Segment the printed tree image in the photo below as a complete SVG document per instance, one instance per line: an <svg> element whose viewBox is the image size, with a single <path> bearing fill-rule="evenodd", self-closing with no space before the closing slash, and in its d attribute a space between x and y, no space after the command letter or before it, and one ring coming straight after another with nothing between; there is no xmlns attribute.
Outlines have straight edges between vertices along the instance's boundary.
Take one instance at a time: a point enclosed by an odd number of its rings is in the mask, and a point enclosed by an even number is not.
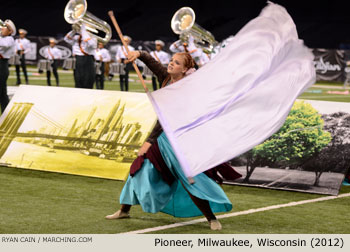
<svg viewBox="0 0 350 252"><path fill-rule="evenodd" d="M314 156L301 166L303 170L312 171L316 172L316 177L314 185L317 186L319 183L320 177L323 172L327 172L331 171L345 174L350 167L350 114L342 112L340 112L327 115L323 115L324 123L324 129L331 133L332 137L332 141L323 149L318 154Z"/></svg>
<svg viewBox="0 0 350 252"><path fill-rule="evenodd" d="M287 167L295 168L323 149L331 140L331 134L328 132L323 130L323 120L318 112L310 104L302 102L296 102L293 106L283 125L279 130L279 131L266 140L261 144L256 146L251 150L244 154L247 160L246 168L247 172L246 176L243 181L244 182L248 183L250 178L256 167L268 166L271 167Z"/></svg>

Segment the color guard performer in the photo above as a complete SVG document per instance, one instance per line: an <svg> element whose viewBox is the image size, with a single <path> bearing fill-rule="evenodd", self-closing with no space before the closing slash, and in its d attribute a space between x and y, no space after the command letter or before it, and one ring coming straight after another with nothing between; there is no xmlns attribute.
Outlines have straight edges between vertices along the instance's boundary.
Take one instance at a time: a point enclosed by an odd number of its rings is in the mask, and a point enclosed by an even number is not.
<svg viewBox="0 0 350 252"><path fill-rule="evenodd" d="M150 54L152 57L163 65L166 66L169 64L171 57L169 54L162 50L164 46L164 42L160 40L156 40L155 43L155 48L156 50L151 52ZM157 90L157 82L156 77L154 74L152 77L152 82L153 90ZM159 83L159 88L161 88L161 83Z"/></svg>
<svg viewBox="0 0 350 252"><path fill-rule="evenodd" d="M96 69L96 89L104 89L104 82L105 64L106 62L110 62L111 61L111 57L109 52L108 50L104 48L104 44L102 42L98 42L98 46L96 50L95 51L95 55L96 67L97 65L98 69Z"/></svg>
<svg viewBox="0 0 350 252"><path fill-rule="evenodd" d="M56 47L57 41L55 38L50 38L49 40L50 46L45 49L44 54L45 58L49 60L50 60L51 64L51 69L50 68L48 69L47 70L47 85L50 86L51 86L51 71L52 68L52 71L56 80L56 85L59 86L59 77L57 71L58 59L59 61L62 57L62 53L61 50Z"/></svg>
<svg viewBox="0 0 350 252"><path fill-rule="evenodd" d="M11 20L7 19L1 25L0 48L0 94L1 112L3 113L9 101L7 93L7 80L9 75L8 62L9 58L15 55L15 41L13 37L16 33L16 28L14 24Z"/></svg>
<svg viewBox="0 0 350 252"><path fill-rule="evenodd" d="M131 67L131 63L126 64L124 62L126 61L127 57L127 51L126 49L123 45L119 47L118 48L116 55L116 58L117 62L125 64L125 70L125 74L120 74L120 90L123 91L128 91L128 87L129 87L128 83L129 75L129 71ZM126 43L128 47L129 51L134 51L134 49L133 47L129 45L131 41L131 38L128 36L124 36L124 40Z"/></svg>
<svg viewBox="0 0 350 252"><path fill-rule="evenodd" d="M74 70L75 87L80 88L88 88L92 90L95 79L95 71L94 52L97 46L97 42L96 38L91 37L87 31L83 23L80 30L74 25L72 25L73 30L68 33L63 40L72 45L73 54L76 59L75 72Z"/></svg>

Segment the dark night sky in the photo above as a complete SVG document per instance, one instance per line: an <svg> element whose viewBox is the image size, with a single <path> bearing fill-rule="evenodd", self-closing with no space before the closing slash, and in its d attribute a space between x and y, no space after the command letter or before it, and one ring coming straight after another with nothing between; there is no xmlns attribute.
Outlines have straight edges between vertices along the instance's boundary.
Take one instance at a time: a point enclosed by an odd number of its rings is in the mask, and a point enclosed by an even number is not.
<svg viewBox="0 0 350 252"><path fill-rule="evenodd" d="M170 21L174 13L180 8L186 6L192 7L196 14L196 23L214 34L215 38L219 41L235 33L250 20L258 15L266 4L265 0L215 0L209 1L189 0L157 1L121 0L114 1L98 0L88 0L88 11L111 24L107 12L113 10L123 33L129 35L135 40L147 40L162 39L168 41L176 40L178 37L172 31L170 27ZM338 48L341 43L350 43L350 10L346 1L334 0L323 1L309 0L277 0L273 2L283 5L291 15L297 27L300 38L304 40L307 46L315 48ZM13 1L2 3L0 10L0 19L12 19L18 28L28 29L29 35L54 36L60 37L70 30L70 26L63 18L64 9L68 1L64 0L48 1ZM116 33L113 31L113 38L117 38Z"/></svg>

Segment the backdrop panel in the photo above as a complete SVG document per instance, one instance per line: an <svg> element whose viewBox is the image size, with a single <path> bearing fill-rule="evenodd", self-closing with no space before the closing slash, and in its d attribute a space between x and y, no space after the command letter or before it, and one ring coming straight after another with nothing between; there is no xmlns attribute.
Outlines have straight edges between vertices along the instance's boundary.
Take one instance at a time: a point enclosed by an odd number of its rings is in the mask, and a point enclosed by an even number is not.
<svg viewBox="0 0 350 252"><path fill-rule="evenodd" d="M156 117L146 95L141 93L113 91L79 89L56 87L45 87L25 85L19 88L0 119L0 165L41 170L122 180L127 177L131 163L137 156L138 150L152 129L156 121Z"/></svg>
<svg viewBox="0 0 350 252"><path fill-rule="evenodd" d="M350 103L332 102L310 100L303 102L317 111L315 115L311 110L304 109L303 115L294 112L294 116L290 114L287 119L285 124L281 129L287 124L291 125L286 131L277 133L260 145L252 150L231 161L236 170L242 174L242 178L232 181L227 181L224 183L296 191L334 195L338 194L345 175L349 170L350 166ZM317 119L317 113L321 115ZM311 123L307 126L305 122Z"/></svg>

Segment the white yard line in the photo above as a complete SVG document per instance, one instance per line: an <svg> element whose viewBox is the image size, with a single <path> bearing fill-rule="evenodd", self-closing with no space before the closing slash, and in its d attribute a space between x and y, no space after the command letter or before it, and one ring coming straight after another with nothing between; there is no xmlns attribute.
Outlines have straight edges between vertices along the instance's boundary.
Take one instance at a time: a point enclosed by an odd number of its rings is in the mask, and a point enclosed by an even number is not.
<svg viewBox="0 0 350 252"><path fill-rule="evenodd" d="M350 95L335 95L329 96L331 95L314 96L308 96L304 95L303 97L297 99L307 100L308 99L321 99L336 98L349 98L350 96ZM319 100L322 101L326 101L331 102L333 101L323 100Z"/></svg>
<svg viewBox="0 0 350 252"><path fill-rule="evenodd" d="M330 85L321 85L315 84L311 87L315 88L319 88L323 89L321 88L328 89L340 89L345 90L350 89L350 87L346 86L344 89L344 86Z"/></svg>
<svg viewBox="0 0 350 252"><path fill-rule="evenodd" d="M329 196L308 200L297 201L284 204L274 205L255 209L251 209L243 211L225 214L216 216L218 220L219 219L227 218L237 216L250 214L260 212L272 210L281 208L301 205L305 204L318 202L341 198L350 196L350 193L344 193L346 194L341 194L337 196ZM132 231L123 233L118 233L121 234L138 234L158 231L173 228L189 225L208 221L205 219L207 218L201 218L199 219L192 220L190 221L182 222L166 225L150 228Z"/></svg>

